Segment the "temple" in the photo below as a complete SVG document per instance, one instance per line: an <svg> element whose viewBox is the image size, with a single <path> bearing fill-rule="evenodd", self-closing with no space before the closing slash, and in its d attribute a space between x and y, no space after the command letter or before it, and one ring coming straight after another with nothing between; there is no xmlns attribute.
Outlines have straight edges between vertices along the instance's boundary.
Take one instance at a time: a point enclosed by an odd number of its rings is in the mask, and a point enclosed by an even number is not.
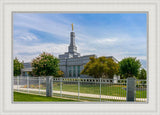
<svg viewBox="0 0 160 115"><path fill-rule="evenodd" d="M77 52L77 47L75 41L75 32L73 32L73 23L72 26L72 32L70 32L70 45L68 47L68 52L66 52L63 54L59 55L60 62L59 67L60 65L60 70L64 72L64 77L91 77L89 76L88 76L80 74L80 72L85 68L83 67L87 64L85 63L88 63L90 59L89 58L93 56L98 57L95 54L89 55L80 56L80 53ZM118 60L116 60L113 56L109 56L105 58L111 58L116 62L118 62Z"/></svg>
<svg viewBox="0 0 160 115"><path fill-rule="evenodd" d="M76 78L77 77L92 77L90 76L80 74L82 70L83 70L85 65L90 61L90 57L94 56L97 57L95 54L89 55L87 55L81 56L80 53L77 52L77 47L75 41L75 33L73 29L73 23L72 25L72 31L70 33L70 43L68 47L68 52L63 53L65 54L60 54L59 57L60 62L59 64L60 70L64 72L64 77L72 77ZM23 63L24 67L24 69L22 69L21 74L21 75L26 76L28 76L28 73L33 71L32 70L33 68L31 67L31 63ZM118 60L112 56L104 56L107 58L112 58L117 64L118 62ZM116 76L115 74L114 79L119 79L119 76Z"/></svg>

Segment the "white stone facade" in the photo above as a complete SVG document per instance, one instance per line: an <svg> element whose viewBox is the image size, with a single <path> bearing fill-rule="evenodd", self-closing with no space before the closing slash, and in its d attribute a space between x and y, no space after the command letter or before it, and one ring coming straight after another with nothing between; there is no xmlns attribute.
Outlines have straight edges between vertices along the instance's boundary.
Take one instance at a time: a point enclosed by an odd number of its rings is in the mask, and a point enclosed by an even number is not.
<svg viewBox="0 0 160 115"><path fill-rule="evenodd" d="M75 57L64 59L60 59L60 70L64 72L64 76L67 77L88 77L85 75L81 75L80 72L84 69L84 65L89 62L89 58L93 56L96 56L94 55L87 55L85 56Z"/></svg>

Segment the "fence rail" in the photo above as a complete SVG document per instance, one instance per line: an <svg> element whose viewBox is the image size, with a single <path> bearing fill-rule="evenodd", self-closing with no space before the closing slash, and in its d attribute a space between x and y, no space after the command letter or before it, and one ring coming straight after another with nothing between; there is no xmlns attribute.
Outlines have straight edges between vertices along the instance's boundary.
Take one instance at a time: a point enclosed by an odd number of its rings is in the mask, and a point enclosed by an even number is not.
<svg viewBox="0 0 160 115"><path fill-rule="evenodd" d="M111 101L125 102L126 100L127 86L127 80L125 79L118 79L120 80L114 79L94 78L54 78L53 76L52 83L53 88L52 93L52 95L55 96L63 98L68 98L77 99L77 101L94 101L98 102ZM14 77L14 82L13 89L16 91L27 93L32 93L42 95L46 95L46 78L44 77ZM136 102L147 102L147 84L146 86L147 81L145 80L136 80L135 91L136 92L135 94Z"/></svg>

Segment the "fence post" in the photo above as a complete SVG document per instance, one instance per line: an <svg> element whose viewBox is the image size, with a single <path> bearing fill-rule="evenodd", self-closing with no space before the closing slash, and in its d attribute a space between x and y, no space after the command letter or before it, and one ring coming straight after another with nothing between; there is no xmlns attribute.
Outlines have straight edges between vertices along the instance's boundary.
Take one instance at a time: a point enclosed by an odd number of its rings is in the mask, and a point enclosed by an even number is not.
<svg viewBox="0 0 160 115"><path fill-rule="evenodd" d="M54 84L53 86L54 82L54 75L52 78L52 84L51 82L52 87L51 85L52 89L52 97L54 94Z"/></svg>
<svg viewBox="0 0 160 115"><path fill-rule="evenodd" d="M100 103L101 101L101 78L98 80L100 80L99 84L100 82Z"/></svg>
<svg viewBox="0 0 160 115"><path fill-rule="evenodd" d="M80 99L80 78L78 76L78 102Z"/></svg>
<svg viewBox="0 0 160 115"><path fill-rule="evenodd" d="M51 75L50 87L50 92L52 98L53 92L53 77Z"/></svg>
<svg viewBox="0 0 160 115"><path fill-rule="evenodd" d="M60 95L62 98L62 77L60 77Z"/></svg>
<svg viewBox="0 0 160 115"><path fill-rule="evenodd" d="M29 76L27 76L27 90L29 94Z"/></svg>
<svg viewBox="0 0 160 115"><path fill-rule="evenodd" d="M40 76L39 78L39 95L40 93Z"/></svg>
<svg viewBox="0 0 160 115"><path fill-rule="evenodd" d="M130 77L128 78L127 79L127 90L126 97L127 101L135 101L136 100L135 91L136 91L135 84L136 84L135 81L136 81L135 78L131 77Z"/></svg>
<svg viewBox="0 0 160 115"><path fill-rule="evenodd" d="M52 97L52 91L53 87L52 83L53 79L52 76L47 76L46 79L46 96L48 97Z"/></svg>

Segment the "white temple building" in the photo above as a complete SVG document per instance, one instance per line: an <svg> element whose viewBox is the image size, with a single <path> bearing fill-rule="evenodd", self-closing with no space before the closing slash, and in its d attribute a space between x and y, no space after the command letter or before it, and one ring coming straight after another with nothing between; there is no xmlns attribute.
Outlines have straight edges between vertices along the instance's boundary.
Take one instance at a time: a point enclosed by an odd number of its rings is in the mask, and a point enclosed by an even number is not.
<svg viewBox="0 0 160 115"><path fill-rule="evenodd" d="M60 70L64 72L64 76L67 77L90 77L85 75L80 74L80 72L85 68L83 67L87 64L85 63L88 63L90 59L89 58L93 56L98 57L95 54L91 55L87 55L81 56L80 53L77 52L77 48L75 42L75 32L73 32L73 24L72 27L72 32L70 32L70 45L68 47L68 52L66 52L63 54L59 55L60 63ZM112 56L108 56L105 58L112 58L115 62L119 63L117 62L119 61Z"/></svg>

